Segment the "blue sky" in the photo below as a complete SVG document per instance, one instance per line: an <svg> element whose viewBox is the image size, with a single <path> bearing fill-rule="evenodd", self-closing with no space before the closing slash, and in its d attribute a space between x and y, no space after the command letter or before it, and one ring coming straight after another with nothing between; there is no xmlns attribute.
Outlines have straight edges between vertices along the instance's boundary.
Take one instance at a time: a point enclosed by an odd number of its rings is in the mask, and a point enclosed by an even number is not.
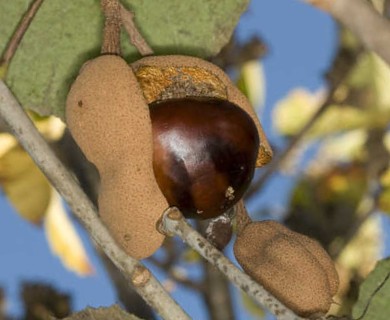
<svg viewBox="0 0 390 320"><path fill-rule="evenodd" d="M332 20L326 15L300 1L288 0L270 0L266 1L253 1L248 12L243 16L238 29L239 38L245 40L256 34L260 35L266 42L269 47L269 55L263 60L266 79L266 100L265 113L261 120L271 140L278 145L283 145L283 141L274 132L271 125L271 111L274 104L290 90L296 87L304 87L314 90L324 85L322 76L331 61L336 45L336 27ZM62 291L69 292L73 297L73 304L75 311L90 306L108 306L116 302L114 292L98 259L95 255L87 237L79 226L82 236L96 270L95 276L85 278L80 278L64 269L58 259L51 254L41 229L27 223L14 213L4 197L0 195L0 286L5 289L8 300L8 310L14 314L19 314L21 306L17 288L22 280L50 282ZM250 204L250 210L265 204L275 206L282 205L286 200L292 181L286 178L278 177L270 182L256 201ZM172 294L194 319L206 319L203 302L189 290L181 289ZM236 308L240 319L252 319L242 308ZM191 274L198 274L199 270L191 268ZM235 304L238 305L239 297L237 295Z"/></svg>

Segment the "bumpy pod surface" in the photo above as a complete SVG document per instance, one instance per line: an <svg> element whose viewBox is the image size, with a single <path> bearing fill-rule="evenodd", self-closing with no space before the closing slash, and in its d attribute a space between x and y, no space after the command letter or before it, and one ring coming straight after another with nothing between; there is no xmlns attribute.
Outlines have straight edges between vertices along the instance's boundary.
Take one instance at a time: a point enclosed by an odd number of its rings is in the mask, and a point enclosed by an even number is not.
<svg viewBox="0 0 390 320"><path fill-rule="evenodd" d="M168 205L155 180L152 164L153 160L152 129L148 106L144 99L143 93L131 69L123 59L116 56L108 55L99 57L86 63L72 86L67 99L66 110L66 120L72 135L89 160L97 166L101 179L101 187L99 195L99 214L115 239L130 256L140 259L147 257L154 253L160 246L164 237L156 229L156 223Z"/></svg>
<svg viewBox="0 0 390 320"><path fill-rule="evenodd" d="M332 298L337 292L339 281L333 262L322 247L314 240L290 230L275 221L262 221L248 224L238 236L233 249L237 260L245 271L268 290L289 308L301 316L312 318L327 313L332 302Z"/></svg>

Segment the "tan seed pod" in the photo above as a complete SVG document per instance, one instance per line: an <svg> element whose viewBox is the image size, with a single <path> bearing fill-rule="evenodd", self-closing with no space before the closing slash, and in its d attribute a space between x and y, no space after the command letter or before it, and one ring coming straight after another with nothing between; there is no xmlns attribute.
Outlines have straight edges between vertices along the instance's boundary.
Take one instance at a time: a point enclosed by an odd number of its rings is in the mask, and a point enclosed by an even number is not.
<svg viewBox="0 0 390 320"><path fill-rule="evenodd" d="M114 238L130 256L140 259L150 256L160 247L164 237L156 229L156 223L168 205L160 191L155 179L152 167L153 152L152 139L152 130L148 107L139 84L131 69L123 59L117 56L105 55L89 61L84 65L72 86L67 99L66 110L66 120L72 135L85 154L89 161L95 164L101 177L101 188L99 198L99 212L103 221L107 226Z"/></svg>
<svg viewBox="0 0 390 320"><path fill-rule="evenodd" d="M260 137L260 143L258 157L255 166L260 167L268 163L272 157L272 152L261 125L254 110L247 99L234 85L225 73L218 67L211 63L195 57L175 55L170 56L154 56L142 58L131 65L143 91L146 100L148 104L157 101L175 98L198 97L205 97L225 99L238 106L250 115L256 126Z"/></svg>
<svg viewBox="0 0 390 320"><path fill-rule="evenodd" d="M335 267L334 263L331 259L328 254L320 244L315 240L305 235L292 231L281 224L277 223L277 227L281 228L281 232L285 232L293 237L300 242L302 246L306 248L318 261L324 269L328 278L330 288L330 292L332 297L336 295L339 287L339 277Z"/></svg>
<svg viewBox="0 0 390 320"><path fill-rule="evenodd" d="M338 285L338 276L331 259L317 242L294 232L274 221L262 221L248 224L238 236L234 248L235 257L244 270L282 302L299 316L313 318L327 313L332 302L332 297L336 293Z"/></svg>

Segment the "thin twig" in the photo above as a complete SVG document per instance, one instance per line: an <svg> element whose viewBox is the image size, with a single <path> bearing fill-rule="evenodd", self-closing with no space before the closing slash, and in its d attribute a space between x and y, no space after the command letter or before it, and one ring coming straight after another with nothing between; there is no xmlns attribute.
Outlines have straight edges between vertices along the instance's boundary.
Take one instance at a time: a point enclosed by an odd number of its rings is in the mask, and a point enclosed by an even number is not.
<svg viewBox="0 0 390 320"><path fill-rule="evenodd" d="M167 277L174 281L175 282L187 287L190 289L200 292L204 291L206 288L203 287L199 282L195 281L192 280L187 277L182 275L175 271L172 265L167 265L164 260L162 262L156 259L152 256L147 259L157 267L159 267L162 271L166 273Z"/></svg>
<svg viewBox="0 0 390 320"><path fill-rule="evenodd" d="M216 320L234 319L234 313L232 303L232 293L230 289L230 282L216 267L204 259L201 259L201 267L203 271L203 276L200 282L203 290L200 292L205 305L207 306L208 314L208 318ZM194 220L194 229L201 234L210 244L220 251L223 251L227 244L231 240L233 233L232 225L236 210L234 206L222 215L207 221L203 220ZM224 306L222 311L220 305Z"/></svg>
<svg viewBox="0 0 390 320"><path fill-rule="evenodd" d="M280 166L288 157L294 149L301 141L304 136L308 133L313 126L321 117L327 109L331 106L334 101L334 95L339 86L346 78L355 65L358 58L362 52L362 47L352 48L345 47L341 45L334 59L331 67L326 76L329 83L329 87L327 95L322 104L299 132L292 138L287 147L268 164L264 172L257 181L253 183L251 187L246 194L244 198L248 199L255 195L264 185L274 172L276 172Z"/></svg>
<svg viewBox="0 0 390 320"><path fill-rule="evenodd" d="M229 290L230 286L230 282L217 268L207 261L203 259L202 264L203 268L204 278L202 282L206 288L202 293L203 300L206 306L207 306L209 319L218 320L234 319L233 300L233 296L231 290Z"/></svg>
<svg viewBox="0 0 390 320"><path fill-rule="evenodd" d="M353 32L362 42L367 48L375 52L381 57L390 65L390 21L378 13L368 1L362 0L309 0L307 1L329 12L334 18Z"/></svg>
<svg viewBox="0 0 390 320"><path fill-rule="evenodd" d="M279 320L305 319L296 315L271 294L260 285L253 280L246 274L239 269L218 250L214 247L203 237L187 223L183 216L177 208L172 207L166 210L163 216L160 227L162 231L169 235L177 235L213 265L217 268L233 283L245 292L259 304L269 309L273 314L277 315ZM317 318L321 320L326 318Z"/></svg>
<svg viewBox="0 0 390 320"><path fill-rule="evenodd" d="M236 205L236 223L237 235L241 234L247 225L251 223L252 221L247 211L243 200L240 200Z"/></svg>
<svg viewBox="0 0 390 320"><path fill-rule="evenodd" d="M33 0L31 4L17 27L6 47L0 60L0 68L7 68L17 49L19 44L23 37L31 22L35 16L43 1L44 0Z"/></svg>
<svg viewBox="0 0 390 320"><path fill-rule="evenodd" d="M164 319L189 319L188 315L183 311L165 290L155 277L141 263L127 255L115 242L107 230L98 217L95 208L72 176L58 159L37 130L22 108L3 81L0 80L0 115L8 125L10 129L23 147L30 155L37 165L47 177L53 185L63 197L73 212L82 222L84 226L93 239L102 249L124 275L129 282L151 307L155 309Z"/></svg>
<svg viewBox="0 0 390 320"><path fill-rule="evenodd" d="M101 0L101 7L105 18L103 34L103 39L101 49L101 54L114 54L119 55L121 54L120 43L121 18L120 15L120 5L118 0Z"/></svg>
<svg viewBox="0 0 390 320"><path fill-rule="evenodd" d="M372 194L372 191L368 190L366 194L362 198L359 203L357 207L355 215L357 216L356 220L353 223L343 235L341 240L334 245L329 248L329 253L332 259L336 260L343 250L354 237L361 227L367 220L370 217L374 214L377 209L378 201L378 197Z"/></svg>
<svg viewBox="0 0 390 320"><path fill-rule="evenodd" d="M279 154L269 163L264 172L257 181L253 183L250 189L246 194L244 198L248 199L255 195L264 185L266 181L270 178L273 173L277 171L280 166L288 157L294 149L322 115L328 108L331 104L330 102L332 101L335 88L332 88L327 97L325 101L309 120L304 126L292 139L286 148Z"/></svg>
<svg viewBox="0 0 390 320"><path fill-rule="evenodd" d="M122 23L124 27L130 38L131 42L143 57L144 56L153 54L153 51L141 34L136 26L134 22L134 14L130 11L125 8L120 3L120 14L122 21Z"/></svg>
<svg viewBox="0 0 390 320"><path fill-rule="evenodd" d="M175 282L187 287L188 288L194 290L198 293L203 292L207 289L201 285L201 284L197 282L192 280L185 276L184 277L177 273L173 270L172 269L168 271L168 277L172 279Z"/></svg>
<svg viewBox="0 0 390 320"><path fill-rule="evenodd" d="M105 22L103 34L103 38L101 52L103 54L115 54L120 55L120 34L121 26L123 25L130 38L131 42L143 57L144 56L153 54L153 51L148 44L139 31L134 22L134 14L128 10L117 0L101 0L101 7L105 17Z"/></svg>

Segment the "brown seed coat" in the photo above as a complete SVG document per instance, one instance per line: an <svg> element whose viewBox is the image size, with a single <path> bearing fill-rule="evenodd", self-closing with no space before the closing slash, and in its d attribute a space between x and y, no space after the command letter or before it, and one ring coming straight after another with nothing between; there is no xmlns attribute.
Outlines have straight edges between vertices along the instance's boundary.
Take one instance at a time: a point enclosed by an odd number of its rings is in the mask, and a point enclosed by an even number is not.
<svg viewBox="0 0 390 320"><path fill-rule="evenodd" d="M197 96L222 98L226 99L240 107L251 116L258 130L260 138L260 144L258 157L255 166L260 167L268 163L272 157L272 151L260 123L254 110L247 99L235 86L223 70L211 63L195 57L175 55L170 56L154 56L142 58L131 65L137 77L144 92L145 97L148 103L161 99L173 98L181 98L187 96Z"/></svg>

